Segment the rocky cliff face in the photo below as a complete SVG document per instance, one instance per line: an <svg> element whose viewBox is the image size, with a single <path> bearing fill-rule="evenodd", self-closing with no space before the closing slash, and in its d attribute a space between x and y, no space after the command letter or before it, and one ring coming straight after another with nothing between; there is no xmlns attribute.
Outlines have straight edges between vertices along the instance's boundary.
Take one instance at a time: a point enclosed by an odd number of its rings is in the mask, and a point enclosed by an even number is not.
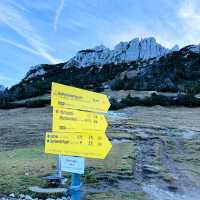
<svg viewBox="0 0 200 200"><path fill-rule="evenodd" d="M172 49L168 49L164 47L156 42L155 38L151 37L149 38L142 39L136 38L128 42L121 42L115 46L113 50L108 49L104 46L98 46L92 49L88 49L84 50L78 52L77 55L72 58L67 62L65 66L66 68L72 65L74 65L77 67L86 67L94 64L95 65L101 65L105 64L114 63L116 64L121 63L133 61L141 59L142 60L147 60L151 58L159 58L164 55L175 50L179 50L177 45L173 48Z"/></svg>
<svg viewBox="0 0 200 200"><path fill-rule="evenodd" d="M153 60L153 62L147 63L141 67L141 64L139 64L139 68L131 70L130 68L126 71L120 74L113 80L111 82L113 89L118 88L120 83L121 89L149 90L153 90L167 92L176 92L180 91L194 93L200 93L200 50L198 45L191 45L181 49L181 50L170 53L167 55L162 57L158 60Z"/></svg>

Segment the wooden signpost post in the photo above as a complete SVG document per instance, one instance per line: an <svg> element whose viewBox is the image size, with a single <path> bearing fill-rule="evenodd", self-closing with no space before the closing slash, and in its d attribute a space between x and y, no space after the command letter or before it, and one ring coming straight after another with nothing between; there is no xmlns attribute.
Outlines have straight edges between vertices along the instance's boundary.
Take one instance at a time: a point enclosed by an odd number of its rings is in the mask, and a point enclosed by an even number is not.
<svg viewBox="0 0 200 200"><path fill-rule="evenodd" d="M91 158L104 159L109 152L112 146L105 133L108 124L104 115L102 114L107 112L110 106L109 100L106 95L85 90L52 82L51 101L51 106L53 106L53 117L52 132L47 132L45 140L45 153L55 154L59 155L58 159L60 174L62 169L63 170L74 173L72 175L71 189L72 191L72 200L80 200L80 176L84 171L84 158Z"/></svg>

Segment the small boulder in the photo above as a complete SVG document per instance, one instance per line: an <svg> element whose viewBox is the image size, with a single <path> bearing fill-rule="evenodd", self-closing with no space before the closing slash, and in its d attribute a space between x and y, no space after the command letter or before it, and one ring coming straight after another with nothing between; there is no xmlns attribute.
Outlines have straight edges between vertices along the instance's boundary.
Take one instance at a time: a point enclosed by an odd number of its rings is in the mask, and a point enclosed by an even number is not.
<svg viewBox="0 0 200 200"><path fill-rule="evenodd" d="M144 165L143 168L143 173L146 174L158 174L160 170L159 169L158 167L150 165Z"/></svg>
<svg viewBox="0 0 200 200"><path fill-rule="evenodd" d="M8 196L14 198L15 198L15 194L13 193L12 193Z"/></svg>

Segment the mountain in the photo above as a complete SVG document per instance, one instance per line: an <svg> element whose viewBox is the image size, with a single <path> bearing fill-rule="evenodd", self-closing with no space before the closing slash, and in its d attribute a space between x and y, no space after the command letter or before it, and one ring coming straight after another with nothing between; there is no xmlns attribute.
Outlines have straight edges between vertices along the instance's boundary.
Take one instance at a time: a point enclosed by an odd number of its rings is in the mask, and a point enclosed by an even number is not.
<svg viewBox="0 0 200 200"><path fill-rule="evenodd" d="M53 81L65 84L93 90L102 90L105 88L110 88L114 90L122 89L127 90L131 89L138 90L151 90L173 92L184 91L189 91L190 90L195 93L200 92L200 45L190 45L178 50L178 46L175 46L170 50L163 47L159 44L157 44L154 38L148 38L140 40L137 38L128 42L122 42L115 46L113 50L100 46L93 49L89 49L80 51L72 58L66 62L53 65L43 64L31 67L24 78L18 84L11 87L8 92L10 95L10 100L21 99L40 95L50 91L51 83Z"/></svg>
<svg viewBox="0 0 200 200"><path fill-rule="evenodd" d="M113 81L112 79L111 84L114 90L120 84L121 89L149 90L153 90L167 92L175 92L180 91L185 92L200 93L200 45L191 45L183 48L178 51L175 51L164 56L159 59L141 66L137 69L130 69L126 70L122 73L120 73Z"/></svg>
<svg viewBox="0 0 200 200"><path fill-rule="evenodd" d="M64 64L63 68L66 69L72 67L76 67L78 68L92 66L90 65L100 66L113 63L115 64L124 63L128 63L132 61L141 60L147 60L153 58L158 58L171 52L176 51L180 48L176 45L171 49L166 48L156 42L155 38L150 37L142 39L136 38L128 42L121 42L115 46L113 50L111 50L102 45L96 47L91 49L87 49L79 51L76 55ZM28 80L34 77L43 75L47 72L43 69L43 65L36 65L31 68L24 79L24 80Z"/></svg>

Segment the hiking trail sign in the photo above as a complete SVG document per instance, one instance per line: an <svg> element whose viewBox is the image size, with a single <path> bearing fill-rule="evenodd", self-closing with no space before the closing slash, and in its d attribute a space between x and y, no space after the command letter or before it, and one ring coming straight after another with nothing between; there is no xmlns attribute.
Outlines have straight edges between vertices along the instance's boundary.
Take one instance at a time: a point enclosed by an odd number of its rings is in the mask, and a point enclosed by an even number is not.
<svg viewBox="0 0 200 200"><path fill-rule="evenodd" d="M65 156L61 156L61 170L63 171L79 174L84 174L85 160L85 159L81 157Z"/></svg>
<svg viewBox="0 0 200 200"><path fill-rule="evenodd" d="M104 115L102 114L107 112L110 106L110 103L106 95L81 89L56 83L52 83L51 98L51 105L53 108L53 115L52 132L47 132L45 138L45 153L56 154L58 155L56 170L56 176L49 176L47 180L56 181L63 184L63 178L62 171L72 172L70 194L73 200L80 200L80 189L81 185L80 174L84 174L85 158L93 158L104 159L111 149L112 145L108 139L105 133L108 124ZM31 189L33 191L45 191L47 190L36 187ZM66 193L68 190L61 188ZM60 191L58 187L56 191Z"/></svg>
<svg viewBox="0 0 200 200"><path fill-rule="evenodd" d="M51 100L51 106L58 108L64 109L65 108L69 108L79 110L89 111L96 112L103 112L103 113L107 112L110 106L110 103L106 95L99 93L89 91L77 88L56 83L52 83Z"/></svg>
<svg viewBox="0 0 200 200"><path fill-rule="evenodd" d="M108 124L105 117L102 113L106 113L110 107L110 103L106 95L77 88L56 83L52 83L51 100L51 104L53 107L53 119L52 132L46 133L45 144L45 152L47 153L64 155L71 156L77 156L82 157L104 159L109 152L112 146L105 133Z"/></svg>
<svg viewBox="0 0 200 200"><path fill-rule="evenodd" d="M45 152L48 153L65 155L74 156L78 156L91 158L95 158L104 159L105 157L108 153L112 146L105 133L101 132L97 133L98 132L90 133L85 132L75 133L76 132L70 133L57 133L55 132L49 133L50 132L46 133Z"/></svg>
<svg viewBox="0 0 200 200"><path fill-rule="evenodd" d="M93 131L93 132L97 131L101 131L105 132L106 128L107 128L108 124L104 115L91 112L79 111L80 110L64 109L54 108L53 111L53 123L52 130L56 132L70 132L89 131Z"/></svg>

